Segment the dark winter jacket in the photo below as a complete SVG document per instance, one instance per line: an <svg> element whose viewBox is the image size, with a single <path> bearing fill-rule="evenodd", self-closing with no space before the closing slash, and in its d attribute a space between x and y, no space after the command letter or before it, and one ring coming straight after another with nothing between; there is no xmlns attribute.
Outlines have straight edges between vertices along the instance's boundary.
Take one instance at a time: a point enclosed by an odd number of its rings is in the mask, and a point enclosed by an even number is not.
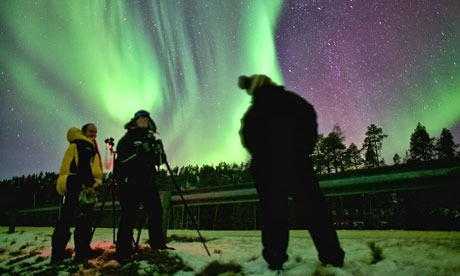
<svg viewBox="0 0 460 276"><path fill-rule="evenodd" d="M161 155L159 152L158 143L152 131L145 129L134 128L129 130L120 140L117 147L117 157L115 167L115 175L118 181L126 182L127 178L134 177L137 179L141 178L144 179L148 178L151 179L156 173L155 165L159 164L158 160Z"/></svg>
<svg viewBox="0 0 460 276"><path fill-rule="evenodd" d="M66 151L62 161L57 182L56 188L59 194L65 195L67 190L67 184L69 176L77 177L77 183L90 187L102 185L103 171L102 165L95 141L83 135L82 131L80 129L73 127L68 130L67 135L67 139L70 144Z"/></svg>
<svg viewBox="0 0 460 276"><path fill-rule="evenodd" d="M253 102L242 119L242 126L240 133L243 144L254 158L268 162L284 162L283 158L290 158L305 157L312 153L314 147L317 139L317 127L316 114L312 105L296 94L285 90L282 86L266 85L255 89L253 93Z"/></svg>

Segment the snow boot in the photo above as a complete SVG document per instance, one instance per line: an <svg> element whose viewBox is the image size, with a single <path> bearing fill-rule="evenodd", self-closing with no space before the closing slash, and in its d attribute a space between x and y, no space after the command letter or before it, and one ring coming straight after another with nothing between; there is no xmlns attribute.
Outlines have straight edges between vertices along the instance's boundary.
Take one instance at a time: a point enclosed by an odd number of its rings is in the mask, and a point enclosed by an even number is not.
<svg viewBox="0 0 460 276"><path fill-rule="evenodd" d="M266 261L269 265L270 270L278 270L278 271L283 269L283 264L288 260L288 256L285 252L279 253L269 252L268 250L264 249L262 253L263 256Z"/></svg>
<svg viewBox="0 0 460 276"><path fill-rule="evenodd" d="M51 257L50 262L52 264L58 263L67 259L70 259L72 256L72 251L70 250L65 250L62 252L58 253L51 251L53 252Z"/></svg>
<svg viewBox="0 0 460 276"><path fill-rule="evenodd" d="M71 235L70 231L66 230L68 231L63 230L58 226L55 230L52 236L52 242L51 262L53 263L61 261L71 257L73 252L66 250L66 246L69 240Z"/></svg>
<svg viewBox="0 0 460 276"><path fill-rule="evenodd" d="M344 251L340 249L334 254L330 254L326 255L322 254L319 254L319 259L324 266L329 264L335 267L341 267L343 266L344 256L345 255Z"/></svg>

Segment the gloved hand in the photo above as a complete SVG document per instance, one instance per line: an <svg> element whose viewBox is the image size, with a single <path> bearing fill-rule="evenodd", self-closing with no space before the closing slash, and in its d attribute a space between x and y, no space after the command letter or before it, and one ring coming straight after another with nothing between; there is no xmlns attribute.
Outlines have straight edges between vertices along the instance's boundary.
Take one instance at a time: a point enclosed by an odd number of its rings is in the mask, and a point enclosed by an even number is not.
<svg viewBox="0 0 460 276"><path fill-rule="evenodd" d="M72 182L77 183L78 183L79 187L80 185L84 187L93 187L95 180L93 176L91 175L84 176L82 175L76 174L78 175L71 175L72 179Z"/></svg>
<svg viewBox="0 0 460 276"><path fill-rule="evenodd" d="M151 142L147 141L149 142L145 142L137 146L136 153L137 151L137 157L139 161L143 163L150 164L154 162L155 154L153 146L154 146Z"/></svg>
<svg viewBox="0 0 460 276"><path fill-rule="evenodd" d="M93 210L96 205L98 201L98 199L95 190L92 188L83 187L79 195L78 202L79 207L80 209L83 213L87 213Z"/></svg>

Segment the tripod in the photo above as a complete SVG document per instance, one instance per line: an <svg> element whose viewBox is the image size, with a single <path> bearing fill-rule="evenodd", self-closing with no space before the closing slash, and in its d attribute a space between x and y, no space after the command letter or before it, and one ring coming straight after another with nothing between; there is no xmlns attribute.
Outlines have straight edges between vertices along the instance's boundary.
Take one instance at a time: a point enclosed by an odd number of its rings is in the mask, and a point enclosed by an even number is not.
<svg viewBox="0 0 460 276"><path fill-rule="evenodd" d="M209 257L211 255L206 245L204 240L201 235L197 224L195 219L189 207L186 202L179 186L175 180L175 179L169 164L167 160L163 145L161 140L157 140L156 145L156 149L160 157L160 165L165 164L172 181L173 185L174 185L176 190L180 196L188 215L192 221L194 226L203 245Z"/></svg>
<svg viewBox="0 0 460 276"><path fill-rule="evenodd" d="M111 194L112 202L112 220L113 240L113 244L116 244L115 231L116 227L116 223L115 200L115 194L120 199L120 194L118 188L114 175L115 159L116 151L113 150L114 144L114 140L111 136L110 138L105 139L106 146L109 148L112 159L112 174L111 179L107 187L101 206L98 216L95 222L94 227L91 234L91 240L93 236L97 227L97 222L101 219L104 207L107 201L109 194Z"/></svg>
<svg viewBox="0 0 460 276"><path fill-rule="evenodd" d="M176 181L173 174L169 164L167 161L166 154L164 150L163 145L161 140L156 140L155 146L155 150L156 154L159 158L159 166L165 164L168 172L170 175L172 182L181 198L186 210L188 215L192 221L194 226L203 245L209 257L211 255L201 234L198 227L195 219L190 209L187 204L179 186ZM133 268L134 261L139 247L139 242L144 221L145 221L145 215L141 221L140 226L137 233L137 238L136 238L134 250L131 257L131 262L128 276L131 275Z"/></svg>

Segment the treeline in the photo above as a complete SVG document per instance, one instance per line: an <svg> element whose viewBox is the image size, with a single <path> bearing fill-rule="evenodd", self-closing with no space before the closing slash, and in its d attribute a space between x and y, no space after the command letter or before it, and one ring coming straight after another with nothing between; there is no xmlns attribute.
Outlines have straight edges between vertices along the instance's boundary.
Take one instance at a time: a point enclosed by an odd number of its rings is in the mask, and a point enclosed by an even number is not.
<svg viewBox="0 0 460 276"><path fill-rule="evenodd" d="M175 167L171 169L175 180L182 190L202 188L220 186L238 184L252 182L252 178L249 169L249 163L230 163L220 162L217 166L209 165L204 165L200 166L196 165L191 165L180 167ZM158 174L157 179L157 185L160 190L170 190L174 189L171 180L171 178L165 169L161 169Z"/></svg>
<svg viewBox="0 0 460 276"><path fill-rule="evenodd" d="M367 127L364 142L360 148L352 142L348 147L344 144L346 139L339 125L335 125L330 133L326 136L320 133L316 146L312 155L313 163L318 174L328 174L342 172L350 170L377 168L387 165L382 155L383 140L389 136L384 133L382 129L374 124ZM422 162L434 160L451 160L460 157L460 152L456 151L460 146L454 142L454 138L452 134L447 128L443 128L438 138L430 137L424 126L418 123L410 138L410 148L405 151L405 155L402 157L396 152L393 157L393 161L394 165Z"/></svg>
<svg viewBox="0 0 460 276"><path fill-rule="evenodd" d="M453 161L449 164L458 162L460 154L457 150L459 145L454 143L454 139L450 131L444 127L438 139L430 137L424 126L418 123L410 139L410 147L403 158L395 154L393 160L397 166L387 166L381 154L384 139L388 137L382 129L373 124L368 127L363 145L360 149L352 142L347 148L344 143L346 138L338 125L334 126L333 130L326 136L320 135L318 142L312 155L313 162L320 179L335 177L344 177L355 174L359 175L397 172L401 170L437 166L435 162ZM0 181L0 210L5 211L13 209L18 209L51 206L57 206L63 198L55 191L55 185L58 175L54 173L40 173L27 176L14 177L7 180ZM172 168L174 178L182 190L246 183L252 182L248 163L228 163L222 162L216 165L191 165ZM174 190L170 177L164 168L158 174L157 183L159 190ZM111 174L105 174L102 187L98 190L99 198L103 199L107 189L107 185L111 180Z"/></svg>
<svg viewBox="0 0 460 276"><path fill-rule="evenodd" d="M0 210L4 211L14 209L30 208L57 205L62 199L55 189L55 185L58 175L55 173L42 173L25 176L14 177L10 179L1 181L0 184Z"/></svg>
<svg viewBox="0 0 460 276"><path fill-rule="evenodd" d="M0 210L5 211L18 209L53 206L59 205L63 198L56 192L56 181L58 177L58 173L42 173L25 176L14 177L6 180L0 181ZM197 166L199 165L191 165L172 168L173 175L177 183L183 190L251 182L252 178L249 172L249 167L248 163L241 163L239 164L222 162L215 166L209 165ZM159 170L157 178L157 185L160 190L174 190L170 177L166 170L163 168ZM102 200L105 196L108 185L112 179L112 173L104 174L103 185L97 191L99 200Z"/></svg>

